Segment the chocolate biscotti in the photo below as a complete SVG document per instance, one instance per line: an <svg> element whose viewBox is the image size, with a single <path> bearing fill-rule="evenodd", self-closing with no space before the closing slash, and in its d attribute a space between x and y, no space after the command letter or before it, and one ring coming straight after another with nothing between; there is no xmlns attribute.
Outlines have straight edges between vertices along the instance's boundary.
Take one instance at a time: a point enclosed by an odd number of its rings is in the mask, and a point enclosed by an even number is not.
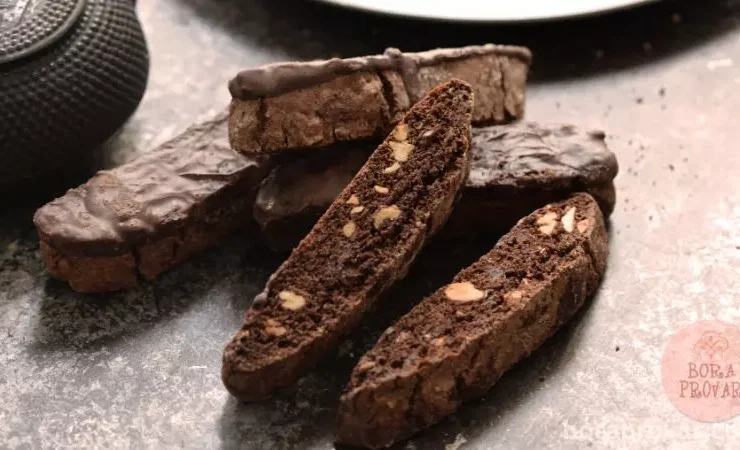
<svg viewBox="0 0 740 450"><path fill-rule="evenodd" d="M376 150L356 176L335 200L311 231L273 275L247 312L244 324L224 350L222 376L224 384L233 395L245 401L258 399L271 393L274 389L291 384L308 369L360 321L363 315L396 280L403 277L427 238L445 223L468 173L471 117L473 100L472 87L459 80L453 80L434 89L410 110L389 136Z"/></svg>
<svg viewBox="0 0 740 450"><path fill-rule="evenodd" d="M150 279L216 242L251 219L251 212L256 188L269 170L268 160L263 157L249 157L230 150L227 138L227 115L225 111L212 119L191 128L167 143L127 164L108 171L101 171L87 182L44 206L36 212L34 219L39 234L42 257L52 276L67 281L74 290L82 292L99 292L117 290L135 285L139 275Z"/></svg>
<svg viewBox="0 0 740 450"><path fill-rule="evenodd" d="M386 447L438 421L455 410L464 401L482 395L510 368L537 348L577 311L596 290L605 271L608 251L607 237L601 212L592 197L586 194L578 194L565 201L549 205L523 218L489 253L457 275L452 282L424 300L385 332L372 350L363 356L355 368L340 404L337 438L342 443L373 448Z"/></svg>
<svg viewBox="0 0 740 450"><path fill-rule="evenodd" d="M606 147L604 132L582 130L570 125L548 125L525 123L478 128L472 130L473 137L471 170L462 199L456 207L445 230L445 235L491 232L505 233L517 220L543 205L566 198L576 192L588 192L596 199L605 217L610 215L616 202L613 181L618 171L616 156ZM323 212L359 169L369 153L370 144L349 143L340 148L333 148L320 152L311 152L301 157L276 166L260 187L254 206L255 217L269 245L278 250L289 250L303 238Z"/></svg>
<svg viewBox="0 0 740 450"><path fill-rule="evenodd" d="M241 72L228 84L233 100L231 106L230 137L233 149L246 153L267 153L299 148L324 147L335 142L385 136L402 115L431 88L452 78L464 80L473 87L476 100L473 112L473 124L502 123L522 116L524 108L524 92L531 54L527 48L487 44L480 46L434 50L418 53L403 53L396 49L389 49L382 55L319 61L277 63Z"/></svg>
<svg viewBox="0 0 740 450"><path fill-rule="evenodd" d="M347 185L363 165L376 146L363 141L364 142L340 144L338 149L336 144L326 151L310 152L275 166L262 183L258 191L253 210L254 216L262 232L263 237L268 246L276 250L290 250L302 240L337 196Z"/></svg>
<svg viewBox="0 0 740 450"><path fill-rule="evenodd" d="M618 163L615 154L606 147L604 131L581 130L571 125L545 125L534 123L516 124L475 129L473 135L473 150L471 168L463 199L457 208L450 224L450 229L458 229L470 223L476 223L479 229L490 229L498 227L498 231L505 232L519 219L535 209L552 202L563 199L576 192L588 192L596 199L605 218L613 211L616 199L613 181L618 172Z"/></svg>

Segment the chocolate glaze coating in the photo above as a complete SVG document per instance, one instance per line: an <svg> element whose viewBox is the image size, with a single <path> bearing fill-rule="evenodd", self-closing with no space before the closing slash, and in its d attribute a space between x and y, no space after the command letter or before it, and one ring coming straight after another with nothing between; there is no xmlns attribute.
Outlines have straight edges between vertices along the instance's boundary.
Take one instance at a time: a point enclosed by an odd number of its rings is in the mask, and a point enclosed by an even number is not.
<svg viewBox="0 0 740 450"><path fill-rule="evenodd" d="M244 156L230 149L227 137L227 114L223 112L213 119L191 128L181 135L133 161L114 169L100 172L83 185L70 190L63 196L45 205L36 212L34 222L43 240L57 250L68 254L85 255L113 255L126 252L133 246L167 234L169 230L205 210L215 202L225 202L218 193L241 183L252 174L256 179L247 185L256 186L266 169L266 160Z"/></svg>
<svg viewBox="0 0 740 450"><path fill-rule="evenodd" d="M473 136L473 163L468 183L472 187L484 187L494 185L504 186L508 185L520 187L546 185L549 189L568 186L578 183L585 185L601 184L612 180L618 172L618 165L616 157L605 145L605 133L601 131L582 131L571 125L545 125L534 123L505 125L474 129Z"/></svg>
<svg viewBox="0 0 740 450"><path fill-rule="evenodd" d="M255 215L260 216L265 213L264 221L269 221L271 216L293 215L297 211L301 211L325 203L327 199L333 200L349 182L366 161L372 151L367 142L348 145L338 145L325 156L303 158L275 167L264 181L258 193L257 203L265 207L255 210Z"/></svg>
<svg viewBox="0 0 740 450"><path fill-rule="evenodd" d="M610 216L616 200L612 181L619 170L615 155L607 148L602 131L584 131L570 125L548 125L525 123L472 129L473 140L471 170L462 198L452 215L443 235L484 231L505 232L521 217L544 204L565 198L574 192L586 191L595 197L605 216ZM341 146L305 156L274 168L260 188L254 207L255 217L269 245L278 250L291 249L307 232L362 165L374 144Z"/></svg>
<svg viewBox="0 0 740 450"><path fill-rule="evenodd" d="M335 77L359 72L397 70L401 73L405 83L412 83L413 78L408 76L417 72L419 68L476 55L499 54L517 58L529 63L531 59L531 53L528 49L521 47L489 44L447 49L438 49L417 53L403 53L395 48L389 48L381 55L341 59L335 58L324 60L304 62L288 62L272 64L242 71L228 84L232 97L245 100L276 95L322 83Z"/></svg>
<svg viewBox="0 0 740 450"><path fill-rule="evenodd" d="M351 180L361 167L377 145L374 141L348 144L339 144L327 151L307 155L277 166L273 169L263 182L257 194L254 207L254 217L264 231L263 235L269 246L275 249L290 249L306 235L333 200Z"/></svg>

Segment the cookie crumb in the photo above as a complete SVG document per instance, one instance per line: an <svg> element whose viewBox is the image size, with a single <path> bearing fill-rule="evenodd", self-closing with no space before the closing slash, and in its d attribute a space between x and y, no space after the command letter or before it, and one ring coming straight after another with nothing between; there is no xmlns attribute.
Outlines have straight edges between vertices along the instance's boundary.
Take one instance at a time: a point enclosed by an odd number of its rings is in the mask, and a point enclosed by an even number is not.
<svg viewBox="0 0 740 450"><path fill-rule="evenodd" d="M461 433L459 433L456 437L454 442L445 446L445 450L457 450L466 443L468 442L467 438Z"/></svg>

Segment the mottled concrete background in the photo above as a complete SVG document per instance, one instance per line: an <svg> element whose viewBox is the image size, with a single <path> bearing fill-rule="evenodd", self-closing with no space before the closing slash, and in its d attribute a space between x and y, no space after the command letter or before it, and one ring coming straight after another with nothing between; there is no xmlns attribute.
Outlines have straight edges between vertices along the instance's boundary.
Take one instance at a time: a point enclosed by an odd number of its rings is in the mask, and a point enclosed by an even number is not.
<svg viewBox="0 0 740 450"><path fill-rule="evenodd" d="M482 401L470 405L444 423L400 447L412 449L613 448L731 448L740 442L740 420L704 425L686 418L669 403L660 383L660 359L669 335L695 320L712 318L740 324L738 297L740 274L740 124L740 1L660 2L644 9L574 22L507 27L440 24L365 15L303 1L195 0L140 0L137 6L151 45L152 67L149 88L141 107L120 135L106 146L101 165L120 164L178 132L197 118L222 108L229 100L225 82L240 68L288 58L305 58L377 52L390 45L409 50L485 42L524 43L533 47L536 63L528 96L527 118L604 127L622 166L618 182L619 203L612 222L610 267L603 288L587 310L532 357L507 375ZM368 325L336 355L290 390L258 405L239 405L228 396L219 379L221 348L239 324L244 310L281 258L261 249L245 234L136 290L110 295L80 295L47 278L39 258L38 245L30 220L34 205L0 209L0 448L36 448L332 448L331 432L338 395L353 362L392 315L400 312L455 271L455 265L471 261L491 241L454 248L432 247L393 298L392 312Z"/></svg>

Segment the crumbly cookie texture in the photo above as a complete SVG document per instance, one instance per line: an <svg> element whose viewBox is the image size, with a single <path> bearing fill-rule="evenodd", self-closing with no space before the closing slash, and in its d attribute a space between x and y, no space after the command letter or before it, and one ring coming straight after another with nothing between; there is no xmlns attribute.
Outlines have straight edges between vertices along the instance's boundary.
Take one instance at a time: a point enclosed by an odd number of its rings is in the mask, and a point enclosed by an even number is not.
<svg viewBox="0 0 740 450"><path fill-rule="evenodd" d="M455 77L467 82L473 87L476 100L472 115L473 124L503 123L522 117L524 109L524 93L531 55L525 47L487 45L435 50L418 53L404 53L391 48L382 55L320 61L278 63L240 72L229 84L232 96L230 130L232 148L244 153L270 153L301 148L319 148L338 142L385 136L412 106L434 87ZM402 138L396 145L401 156L405 150Z"/></svg>
<svg viewBox="0 0 740 450"><path fill-rule="evenodd" d="M456 207L443 234L451 237L458 233L468 235L479 232L505 233L522 217L543 205L563 199L577 192L587 192L597 200L605 218L610 216L616 201L613 180L618 171L617 159L605 144L605 133L598 131L580 129L570 125L547 125L532 123L511 124L472 129L471 168L462 199ZM371 151L356 143L319 152L310 152L302 157L275 167L260 189L254 208L255 217L268 244L278 250L290 250L304 237L333 200L349 182L362 165ZM403 165L395 160L383 170L387 174L396 173Z"/></svg>
<svg viewBox="0 0 740 450"><path fill-rule="evenodd" d="M426 239L438 230L448 217L469 169L470 122L474 95L470 86L460 80L453 80L434 89L412 109L385 141L378 147L355 177L338 196L312 229L270 279L264 291L254 301L247 313L244 324L224 350L222 376L224 384L233 395L246 401L262 398L278 388L292 383L309 369L361 320L362 316L393 283L404 276ZM413 147L404 161L399 161L393 150L399 142ZM402 166L395 173L385 173L384 169L396 161Z"/></svg>
<svg viewBox="0 0 740 450"><path fill-rule="evenodd" d="M608 239L599 207L589 194L578 194L566 200L549 205L526 216L485 255L472 265L459 273L451 282L420 303L384 333L373 349L363 356L354 370L340 402L337 438L341 443L370 448L385 447L437 422L457 409L462 402L480 396L493 386L503 373L536 349L575 313L596 291L606 269Z"/></svg>

